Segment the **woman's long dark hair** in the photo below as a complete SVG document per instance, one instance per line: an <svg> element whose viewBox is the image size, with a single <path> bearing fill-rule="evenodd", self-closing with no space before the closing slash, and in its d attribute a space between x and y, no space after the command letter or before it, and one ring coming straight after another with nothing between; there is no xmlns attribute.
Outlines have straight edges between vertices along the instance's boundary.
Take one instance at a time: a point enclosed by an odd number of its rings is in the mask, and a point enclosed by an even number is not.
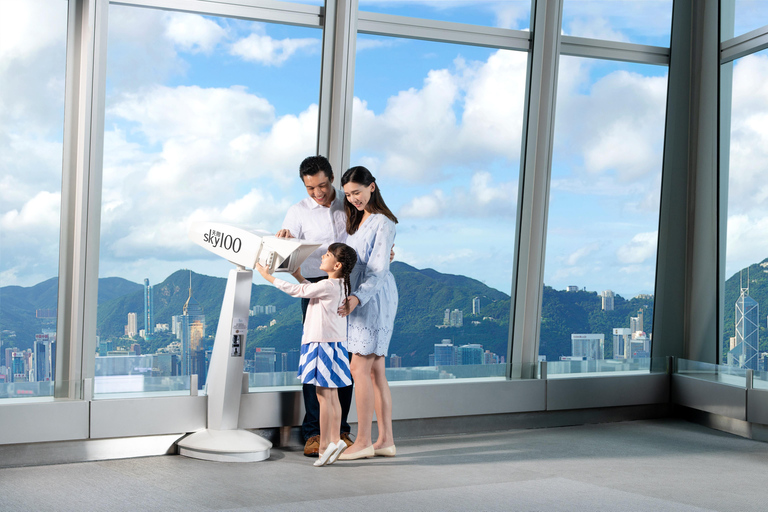
<svg viewBox="0 0 768 512"><path fill-rule="evenodd" d="M341 187L350 182L366 186L376 182L375 179L368 169L362 166L356 166L347 170L341 178ZM377 184L374 188L368 203L365 208L372 213L382 213L395 223L398 223L397 218L386 205L383 199ZM352 234L356 232L362 220L364 212L358 210L345 198L344 205L347 215L347 230L348 234Z"/></svg>
<svg viewBox="0 0 768 512"><path fill-rule="evenodd" d="M328 250L342 266L342 277L344 284L345 299L351 294L350 274L357 262L357 255L355 250L351 247L343 243L334 243L329 245Z"/></svg>

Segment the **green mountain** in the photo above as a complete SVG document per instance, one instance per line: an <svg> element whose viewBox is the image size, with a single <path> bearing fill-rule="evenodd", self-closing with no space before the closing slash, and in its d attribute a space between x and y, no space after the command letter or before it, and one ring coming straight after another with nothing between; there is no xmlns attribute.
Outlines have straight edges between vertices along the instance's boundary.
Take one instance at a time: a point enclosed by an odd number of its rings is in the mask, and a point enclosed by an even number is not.
<svg viewBox="0 0 768 512"><path fill-rule="evenodd" d="M469 277L441 273L431 269L417 269L400 261L390 265L399 291L399 306L389 353L400 355L404 366L422 366L427 364L435 344L450 338L455 345L478 344L500 356L506 356L509 326L510 296ZM594 292L566 292L544 287L540 353L552 360L571 353L570 334L575 333L605 333L607 357L611 356L613 327L629 327L629 319L642 308L648 332L652 320L653 300L625 299L616 295L614 312L601 311L601 298ZM191 276L192 297L202 306L206 319L207 345L212 345L227 279L180 270L153 286L155 322L171 324L173 315L181 315L189 294ZM277 313L249 317L249 333L245 356L250 358L257 347L273 347L279 353L298 348L302 330L300 302L266 283L252 285L251 305L274 305ZM102 341L115 340L119 346L138 342L123 338L128 312L137 313L139 329L143 329L143 286L118 278L107 278L99 280L99 301L96 331ZM2 329L16 330L17 335L14 346L29 348L40 323L35 318L35 308L55 307L57 282L53 279L29 288L7 287L0 289L3 302L0 312ZM151 353L176 339L171 333L157 333L153 340L138 340L143 353ZM445 309L463 312L463 327L443 327ZM472 315L472 299L480 297L480 315ZM256 283L260 283L262 278L255 276Z"/></svg>
<svg viewBox="0 0 768 512"><path fill-rule="evenodd" d="M539 354L547 356L547 360L558 360L561 355L572 355L571 342L571 334L605 334L605 359L613 358L613 328L629 328L631 317L638 316L638 311L643 310L644 326L645 332L650 336L653 316L653 299L635 299L627 300L618 294L614 297L614 311L602 311L602 297L595 292L580 291L572 292L555 290L545 285L542 302L542 318L540 330L540 345Z"/></svg>

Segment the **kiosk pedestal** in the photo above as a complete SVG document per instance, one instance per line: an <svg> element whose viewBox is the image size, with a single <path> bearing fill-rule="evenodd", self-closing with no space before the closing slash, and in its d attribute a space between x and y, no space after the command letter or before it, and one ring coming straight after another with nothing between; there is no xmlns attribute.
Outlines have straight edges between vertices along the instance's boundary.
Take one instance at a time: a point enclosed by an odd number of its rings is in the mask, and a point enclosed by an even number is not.
<svg viewBox="0 0 768 512"><path fill-rule="evenodd" d="M179 453L184 456L212 461L231 462L255 462L269 458L272 443L256 434L238 428L238 424L244 364L244 353L248 326L248 318L253 272L242 268L230 270L223 301L206 383L208 405L207 416L207 429L196 432L178 442Z"/></svg>

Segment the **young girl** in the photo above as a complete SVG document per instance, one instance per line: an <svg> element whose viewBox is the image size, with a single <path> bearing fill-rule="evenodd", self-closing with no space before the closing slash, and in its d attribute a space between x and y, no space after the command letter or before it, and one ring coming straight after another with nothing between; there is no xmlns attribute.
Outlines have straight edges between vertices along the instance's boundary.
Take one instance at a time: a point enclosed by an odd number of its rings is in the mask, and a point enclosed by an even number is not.
<svg viewBox="0 0 768 512"><path fill-rule="evenodd" d="M351 385L351 377L347 352L342 342L346 341L346 319L340 316L337 311L350 292L350 274L357 261L356 251L341 242L330 245L326 254L322 256L320 269L328 273L329 278L315 283L306 282L298 269L293 275L300 284L292 284L270 275L265 267L257 264L256 269L262 276L281 290L292 296L310 299L305 318L298 375L303 384L315 384L320 408L320 455L314 466L321 466L335 462L348 445L340 438L341 409L338 397L337 388Z"/></svg>

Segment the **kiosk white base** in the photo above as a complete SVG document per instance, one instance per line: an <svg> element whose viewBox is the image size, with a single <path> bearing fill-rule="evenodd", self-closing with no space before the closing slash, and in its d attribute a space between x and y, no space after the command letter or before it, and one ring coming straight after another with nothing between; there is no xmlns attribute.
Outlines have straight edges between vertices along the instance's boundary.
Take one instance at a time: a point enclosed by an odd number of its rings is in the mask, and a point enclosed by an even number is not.
<svg viewBox="0 0 768 512"><path fill-rule="evenodd" d="M265 460L269 458L272 445L269 441L254 433L244 430L215 430L207 429L191 434L178 442L179 454L188 457L219 462L255 462Z"/></svg>
<svg viewBox="0 0 768 512"><path fill-rule="evenodd" d="M206 383L207 397L207 429L193 433L177 443L181 455L204 460L228 462L253 462L268 459L272 445L269 441L251 432L238 428L238 421L243 379L243 355L245 349L253 271L242 269L231 270L228 277Z"/></svg>

